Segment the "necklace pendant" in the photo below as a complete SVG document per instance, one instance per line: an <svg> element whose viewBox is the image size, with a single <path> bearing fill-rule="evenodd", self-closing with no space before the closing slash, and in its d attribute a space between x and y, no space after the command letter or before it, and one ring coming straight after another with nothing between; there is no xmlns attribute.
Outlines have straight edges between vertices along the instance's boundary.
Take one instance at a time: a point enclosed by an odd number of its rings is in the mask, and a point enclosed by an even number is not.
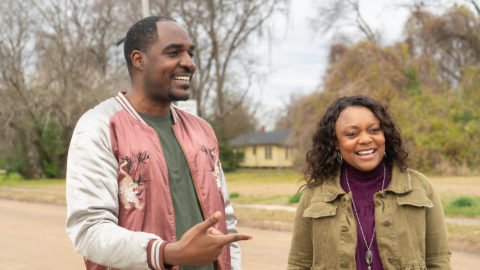
<svg viewBox="0 0 480 270"><path fill-rule="evenodd" d="M371 266L368 266L368 270L371 270Z"/></svg>
<svg viewBox="0 0 480 270"><path fill-rule="evenodd" d="M368 249L366 253L366 262L368 265L368 266L370 270L370 266L372 262L372 253L370 249Z"/></svg>

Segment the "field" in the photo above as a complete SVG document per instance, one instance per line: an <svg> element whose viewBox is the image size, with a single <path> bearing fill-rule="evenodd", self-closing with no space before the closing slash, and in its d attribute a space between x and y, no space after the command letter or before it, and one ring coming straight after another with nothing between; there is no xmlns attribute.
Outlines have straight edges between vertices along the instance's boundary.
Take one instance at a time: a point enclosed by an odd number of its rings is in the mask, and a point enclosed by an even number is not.
<svg viewBox="0 0 480 270"><path fill-rule="evenodd" d="M270 170L242 170L226 174L229 192L240 224L252 227L290 231L293 227L294 212L283 210L271 210L246 207L246 205L256 204L267 205L279 205L295 207L295 202L297 192L302 185L301 181L302 175L291 170L281 169L282 170L274 169ZM446 216L452 218L471 218L480 219L480 176L464 177L440 177L432 176L431 179L439 193L444 206ZM65 181L61 179L23 180L14 175L7 177L0 175L0 197L21 200L61 204L65 204ZM448 224L449 237L452 248L478 253L480 249L480 225L468 225Z"/></svg>

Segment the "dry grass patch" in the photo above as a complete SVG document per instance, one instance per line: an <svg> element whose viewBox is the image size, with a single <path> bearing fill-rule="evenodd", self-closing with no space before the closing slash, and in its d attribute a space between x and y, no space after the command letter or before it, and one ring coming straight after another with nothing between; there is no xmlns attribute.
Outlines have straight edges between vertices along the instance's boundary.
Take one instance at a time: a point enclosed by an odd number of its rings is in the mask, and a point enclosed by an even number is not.
<svg viewBox="0 0 480 270"><path fill-rule="evenodd" d="M459 177L453 176L437 177L433 176L435 177L430 177L435 187L438 191L442 197L476 196L480 196L480 176Z"/></svg>
<svg viewBox="0 0 480 270"><path fill-rule="evenodd" d="M464 251L471 252L476 254L480 253L480 226L465 225L451 224L447 224L448 230L448 236L451 249Z"/></svg>
<svg viewBox="0 0 480 270"><path fill-rule="evenodd" d="M19 200L24 201L48 203L65 204L65 181L62 179L51 179L29 180L24 180L16 175L12 175L7 178L7 177L0 175L0 198Z"/></svg>
<svg viewBox="0 0 480 270"><path fill-rule="evenodd" d="M45 203L64 204L66 200L65 195L65 190L57 188L52 189L32 188L16 187L0 186L0 198L10 199L24 201Z"/></svg>
<svg viewBox="0 0 480 270"><path fill-rule="evenodd" d="M289 231L293 231L293 222L296 213L282 210L273 210L259 209L243 207L240 205L235 205L235 212L237 216L238 222L240 225L245 226L263 229Z"/></svg>
<svg viewBox="0 0 480 270"><path fill-rule="evenodd" d="M268 170L254 169L242 170L232 173L227 173L226 176L229 193L236 193L240 196L231 200L237 203L257 203L274 204L287 205L290 197L294 195L302 184L298 181L302 178L301 174L288 169L272 169Z"/></svg>

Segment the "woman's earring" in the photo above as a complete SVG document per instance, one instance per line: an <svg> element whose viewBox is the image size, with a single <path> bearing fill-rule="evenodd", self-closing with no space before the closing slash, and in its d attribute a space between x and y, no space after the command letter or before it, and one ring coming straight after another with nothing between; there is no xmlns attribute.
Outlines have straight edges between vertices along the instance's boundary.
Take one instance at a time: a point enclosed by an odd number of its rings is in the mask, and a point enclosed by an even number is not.
<svg viewBox="0 0 480 270"><path fill-rule="evenodd" d="M384 158L386 158L387 157L386 150L384 153Z"/></svg>
<svg viewBox="0 0 480 270"><path fill-rule="evenodd" d="M336 158L340 165L343 163L343 158L340 152L341 151L337 151L337 157Z"/></svg>

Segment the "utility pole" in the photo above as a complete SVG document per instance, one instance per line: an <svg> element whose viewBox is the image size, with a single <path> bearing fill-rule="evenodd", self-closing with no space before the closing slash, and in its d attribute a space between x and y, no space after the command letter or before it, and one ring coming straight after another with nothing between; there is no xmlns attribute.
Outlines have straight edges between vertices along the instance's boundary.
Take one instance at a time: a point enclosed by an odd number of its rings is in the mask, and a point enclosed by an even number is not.
<svg viewBox="0 0 480 270"><path fill-rule="evenodd" d="M149 1L150 0L142 0L142 14L143 18L145 18L149 16L150 16Z"/></svg>

